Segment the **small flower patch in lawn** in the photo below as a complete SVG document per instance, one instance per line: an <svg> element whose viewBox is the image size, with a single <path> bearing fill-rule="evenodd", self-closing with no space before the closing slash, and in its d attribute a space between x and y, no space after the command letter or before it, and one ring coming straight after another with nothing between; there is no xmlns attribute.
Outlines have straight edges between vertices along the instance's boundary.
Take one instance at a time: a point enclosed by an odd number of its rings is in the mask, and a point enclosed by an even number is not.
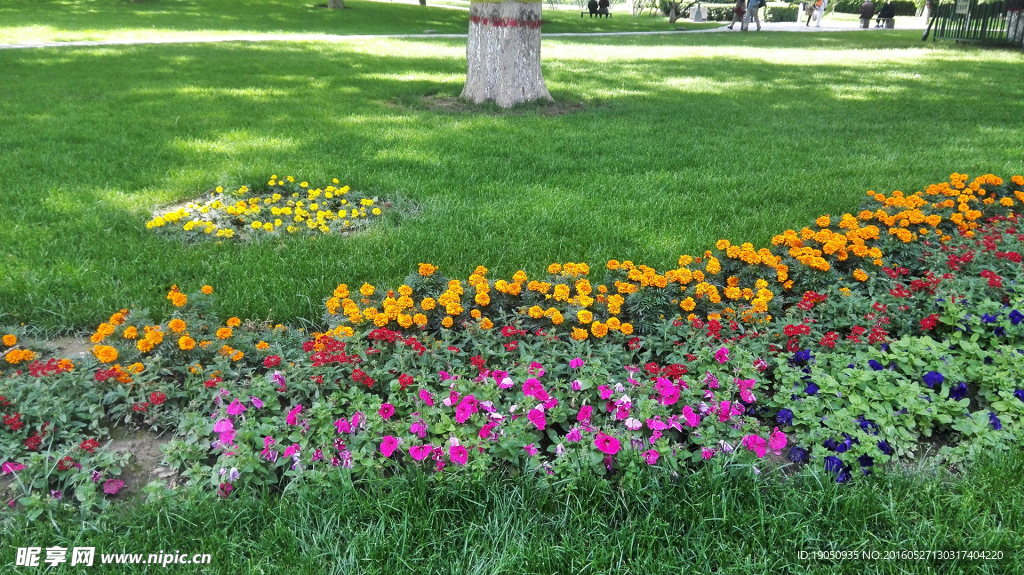
<svg viewBox="0 0 1024 575"><path fill-rule="evenodd" d="M296 182L293 176L282 178L273 175L266 185L253 190L245 185L231 192L219 187L209 192L203 201L189 202L185 206L158 214L146 223L146 227L189 239L210 238L227 238L250 239L279 235L346 233L362 228L380 218L388 204L381 205L378 198L351 191L348 186L336 187L340 180L323 188L313 188L306 182Z"/></svg>

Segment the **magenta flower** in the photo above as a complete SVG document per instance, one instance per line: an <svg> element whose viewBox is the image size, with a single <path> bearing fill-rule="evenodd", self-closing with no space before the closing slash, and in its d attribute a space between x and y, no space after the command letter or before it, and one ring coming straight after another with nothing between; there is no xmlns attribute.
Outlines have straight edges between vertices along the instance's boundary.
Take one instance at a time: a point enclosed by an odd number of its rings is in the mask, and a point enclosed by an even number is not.
<svg viewBox="0 0 1024 575"><path fill-rule="evenodd" d="M353 431L358 430L358 427L363 418L363 413L356 411L352 417L351 422L352 427Z"/></svg>
<svg viewBox="0 0 1024 575"><path fill-rule="evenodd" d="M776 427L769 437L768 446L776 455L781 455L781 450L786 447L788 440L786 435Z"/></svg>
<svg viewBox="0 0 1024 575"><path fill-rule="evenodd" d="M693 410L690 405L685 405L682 411L682 414L685 420L686 424L691 427L697 427L700 422L700 416L696 413Z"/></svg>
<svg viewBox="0 0 1024 575"><path fill-rule="evenodd" d="M748 435L743 437L742 442L745 447L749 450L754 451L758 458L762 458L765 456L766 452L767 443L764 438L756 435Z"/></svg>
<svg viewBox="0 0 1024 575"><path fill-rule="evenodd" d="M610 399L612 395L612 389L607 385L602 385L598 387L601 399L606 400Z"/></svg>
<svg viewBox="0 0 1024 575"><path fill-rule="evenodd" d="M589 422L593 412L593 407L589 405L582 405L577 415L577 421L587 423L585 422Z"/></svg>
<svg viewBox="0 0 1024 575"><path fill-rule="evenodd" d="M543 410L539 409L533 409L529 411L528 416L529 421L535 425L538 429L544 431L546 423L546 419Z"/></svg>
<svg viewBox="0 0 1024 575"><path fill-rule="evenodd" d="M599 432L596 437L594 443L595 447L602 452L608 455L613 455L617 453L621 446L620 441L612 436Z"/></svg>
<svg viewBox="0 0 1024 575"><path fill-rule="evenodd" d="M108 479L103 485L103 493L111 495L116 495L125 485L124 481L117 479Z"/></svg>
<svg viewBox="0 0 1024 575"><path fill-rule="evenodd" d="M528 369L528 373L535 376L540 377L544 375L545 371L543 367L540 363L533 361L530 365Z"/></svg>
<svg viewBox="0 0 1024 575"><path fill-rule="evenodd" d="M706 371L706 374L703 380L704 384L713 389L719 389L719 383L718 378L709 371Z"/></svg>
<svg viewBox="0 0 1024 575"><path fill-rule="evenodd" d="M449 458L454 463L463 466L467 464L468 458L468 451L464 446L456 445L449 448Z"/></svg>
<svg viewBox="0 0 1024 575"><path fill-rule="evenodd" d="M427 427L423 420L418 420L410 426L410 432L420 437L421 439L426 437Z"/></svg>
<svg viewBox="0 0 1024 575"><path fill-rule="evenodd" d="M512 379L506 376L497 383L497 386L501 389L506 390L511 388L515 385Z"/></svg>
<svg viewBox="0 0 1024 575"><path fill-rule="evenodd" d="M254 396L250 396L250 400L254 408L259 409L263 408L264 404L260 399Z"/></svg>
<svg viewBox="0 0 1024 575"><path fill-rule="evenodd" d="M632 417L630 417L625 420L624 424L626 428L632 431L637 430L641 428L643 424L637 419Z"/></svg>
<svg viewBox="0 0 1024 575"><path fill-rule="evenodd" d="M716 351L714 356L717 361L721 364L723 364L728 361L729 357L728 356L729 352L728 348L723 346Z"/></svg>
<svg viewBox="0 0 1024 575"><path fill-rule="evenodd" d="M660 455L659 452L653 449L649 450L640 454L645 458L647 465L655 465Z"/></svg>
<svg viewBox="0 0 1024 575"><path fill-rule="evenodd" d="M730 414L730 410L731 402L727 401L720 402L719 417L720 422L725 422L729 420Z"/></svg>
<svg viewBox="0 0 1024 575"><path fill-rule="evenodd" d="M478 435L480 439L487 439L489 438L494 427L496 427L498 424L494 422L491 422L484 425L479 432Z"/></svg>
<svg viewBox="0 0 1024 575"><path fill-rule="evenodd" d="M531 444L524 446L524 450L527 452L530 457L534 457L538 454L538 450L535 446L535 444L531 443Z"/></svg>
<svg viewBox="0 0 1024 575"><path fill-rule="evenodd" d="M582 383L580 380L576 379L571 382L571 389L574 391L578 391L582 390Z"/></svg>
<svg viewBox="0 0 1024 575"><path fill-rule="evenodd" d="M572 369L578 369L584 366L584 361L579 356L569 362L569 367Z"/></svg>
<svg viewBox="0 0 1024 575"><path fill-rule="evenodd" d="M347 418L342 417L334 423L338 433L351 433L352 431L350 424Z"/></svg>
<svg viewBox="0 0 1024 575"><path fill-rule="evenodd" d="M386 457L390 457L399 444L398 439L392 436L388 435L383 437L383 440L380 446L380 450L382 454Z"/></svg>
<svg viewBox="0 0 1024 575"><path fill-rule="evenodd" d="M542 384L536 378L529 378L523 383L522 390L524 395L530 397L535 397L541 401L547 400L549 396L544 389Z"/></svg>
<svg viewBox="0 0 1024 575"><path fill-rule="evenodd" d="M670 426L661 420L661 416L657 416L653 419L646 419L646 423L649 428L655 431L661 431L666 429Z"/></svg>
<svg viewBox="0 0 1024 575"><path fill-rule="evenodd" d="M292 444L285 450L284 455L285 458L288 458L295 454L299 452L301 448L299 444Z"/></svg>
<svg viewBox="0 0 1024 575"><path fill-rule="evenodd" d="M464 423L474 414L478 412L478 402L473 395L468 395L463 398L456 408L456 421L460 424Z"/></svg>
<svg viewBox="0 0 1024 575"><path fill-rule="evenodd" d="M229 415L239 415L248 409L236 398L227 408L226 410Z"/></svg>
<svg viewBox="0 0 1024 575"><path fill-rule="evenodd" d="M574 427L566 434L566 440L570 442L577 442L582 439L582 435L580 430L578 427Z"/></svg>
<svg viewBox="0 0 1024 575"><path fill-rule="evenodd" d="M2 464L1 468L4 475L25 469L25 465L15 462L9 461Z"/></svg>
<svg viewBox="0 0 1024 575"><path fill-rule="evenodd" d="M707 447L702 447L701 451L701 455L704 460L707 460L713 457L714 453L715 452L711 449Z"/></svg>
<svg viewBox="0 0 1024 575"><path fill-rule="evenodd" d="M429 406L433 406L434 404L433 399L429 393L424 389L419 389L419 399Z"/></svg>
<svg viewBox="0 0 1024 575"><path fill-rule="evenodd" d="M217 421L213 429L214 433L222 433L233 430L233 425L231 419L223 418Z"/></svg>
<svg viewBox="0 0 1024 575"><path fill-rule="evenodd" d="M752 379L736 379L735 382L739 390L742 401L748 403L752 403L757 400L750 390L756 385L756 380Z"/></svg>
<svg viewBox="0 0 1024 575"><path fill-rule="evenodd" d="M419 445L415 446L411 446L409 449L409 452L413 459L417 461L421 461L430 455L433 448L431 445Z"/></svg>
<svg viewBox="0 0 1024 575"><path fill-rule="evenodd" d="M386 420L393 416L395 412L394 406L389 403L383 403L379 409L378 414L382 419Z"/></svg>
<svg viewBox="0 0 1024 575"><path fill-rule="evenodd" d="M286 421L288 425L297 425L297 415L301 412L302 408L302 404L299 404L287 413Z"/></svg>

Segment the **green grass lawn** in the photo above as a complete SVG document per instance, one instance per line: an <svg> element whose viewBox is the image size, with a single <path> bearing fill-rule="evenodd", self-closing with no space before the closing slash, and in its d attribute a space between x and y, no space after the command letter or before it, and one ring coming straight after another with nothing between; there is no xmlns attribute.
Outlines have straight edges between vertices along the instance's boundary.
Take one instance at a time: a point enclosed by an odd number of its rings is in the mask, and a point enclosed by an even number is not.
<svg viewBox="0 0 1024 575"><path fill-rule="evenodd" d="M0 323L23 322L51 330L89 328L129 303L166 311L165 293L172 283L192 290L206 282L217 286L223 314L290 321L321 316L321 300L340 282L397 282L424 260L463 278L479 263L506 277L521 268L536 275L551 261L603 262L614 256L665 269L683 252L700 253L719 238L765 244L775 232L806 223L819 214L854 210L866 190L915 190L956 173L1024 173L1024 125L1008 119L1024 117L1024 56L1017 52L920 43L917 31L884 34L691 35L547 39L543 51L545 77L560 108L529 106L510 114L486 106L470 112L434 111L424 96L456 98L465 75L465 41L449 39L99 47L2 51L0 194ZM315 185L336 177L352 186L415 206L358 237L185 244L158 237L143 227L153 208L186 199L217 185L260 184L271 174L294 175Z"/></svg>
<svg viewBox="0 0 1024 575"><path fill-rule="evenodd" d="M348 0L344 11L317 7L327 1L311 0L155 0L137 3L120 0L5 0L0 6L0 43L21 43L63 41L205 38L243 34L418 34L430 29L443 33L467 34L469 12L462 10L376 1ZM634 18L624 14L608 19L580 18L577 11L544 10L546 33L673 30L680 28L694 29L718 26L716 24L668 23L667 18L646 16Z"/></svg>
<svg viewBox="0 0 1024 575"><path fill-rule="evenodd" d="M175 498L82 522L62 513L29 522L18 516L5 526L11 536L0 550L0 562L13 565L14 549L27 546L96 547L98 564L101 554L171 552L212 554L210 566L202 570L186 565L167 566L180 572L249 573L426 573L621 573L625 574L726 573L1013 573L1019 562L1024 536L1019 527L1024 504L1020 450L993 461L983 460L960 478L926 469L915 473L884 472L841 485L808 469L786 479L770 473L755 478L746 468L724 473L708 465L675 481L646 479L613 486L598 480L546 488L532 481L490 477L483 481L454 477L439 485L414 478L364 482L355 487L332 484L304 486L282 496L234 495L232 501L218 501L214 495L178 494ZM984 551L1003 554L1001 559L886 558L887 552ZM819 559L804 552L878 553L878 559ZM87 573L153 572L152 567L96 566Z"/></svg>

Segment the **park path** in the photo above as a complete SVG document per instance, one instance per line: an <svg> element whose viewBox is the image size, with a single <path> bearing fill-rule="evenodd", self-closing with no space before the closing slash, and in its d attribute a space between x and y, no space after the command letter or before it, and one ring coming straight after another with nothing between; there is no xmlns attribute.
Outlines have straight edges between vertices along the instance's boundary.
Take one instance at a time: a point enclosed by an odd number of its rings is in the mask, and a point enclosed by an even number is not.
<svg viewBox="0 0 1024 575"><path fill-rule="evenodd" d="M16 43L0 43L0 49L26 49L33 48L144 45L231 42L276 42L299 41L344 42L371 39L418 39L441 38L466 38L467 34L439 34L435 33L372 35L294 34L273 34L259 33L205 37L201 36L196 37L83 41ZM761 32L850 32L871 33L874 29L860 30L854 21L828 21L821 27L809 27L799 23L763 23ZM723 22L721 27L695 30L616 32L600 32L558 33L542 34L546 38L581 37L635 36L712 33L741 33L738 28L730 31ZM908 19L898 22L898 29L925 29L920 19ZM758 33L752 29L749 33Z"/></svg>

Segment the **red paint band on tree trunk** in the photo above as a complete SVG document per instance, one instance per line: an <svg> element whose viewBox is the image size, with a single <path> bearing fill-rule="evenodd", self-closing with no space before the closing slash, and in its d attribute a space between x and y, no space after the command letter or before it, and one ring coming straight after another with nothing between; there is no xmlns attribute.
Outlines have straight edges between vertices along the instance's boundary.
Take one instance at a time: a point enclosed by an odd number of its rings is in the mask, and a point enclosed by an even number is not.
<svg viewBox="0 0 1024 575"><path fill-rule="evenodd" d="M534 29L539 28L542 24L542 20L520 20L508 18L491 18L476 16L470 16L470 23L484 26L509 27L522 27Z"/></svg>

